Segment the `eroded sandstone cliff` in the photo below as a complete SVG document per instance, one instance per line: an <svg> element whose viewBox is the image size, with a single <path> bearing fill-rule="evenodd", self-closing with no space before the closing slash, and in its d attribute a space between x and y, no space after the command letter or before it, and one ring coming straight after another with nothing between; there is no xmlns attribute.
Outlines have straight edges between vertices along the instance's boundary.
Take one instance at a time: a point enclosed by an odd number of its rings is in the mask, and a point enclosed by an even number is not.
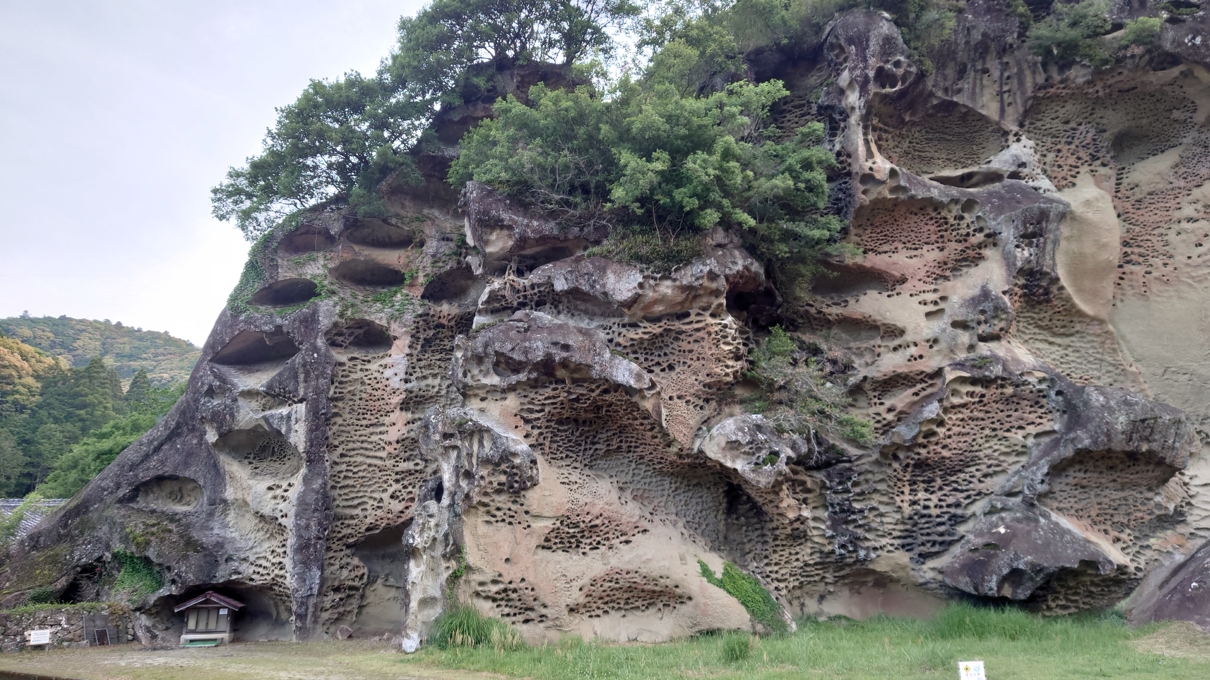
<svg viewBox="0 0 1210 680"><path fill-rule="evenodd" d="M896 27L877 13L850 13L831 25L823 42L754 56L751 77L782 79L792 94L775 111L780 130L822 120L843 167L834 178L832 205L850 221L845 237L862 255L828 262L796 330L848 358L833 374L876 428L874 446L784 435L739 404L753 335L779 319L779 297L759 264L725 231L713 232L703 257L666 275L583 253L607 234L563 229L479 184L454 197L441 180L446 157L422 158L429 184L390 198L393 216L380 221L322 209L274 232L254 249L243 297L220 317L177 409L15 550L2 574L10 602L47 583L80 598L105 587L93 577L116 548L144 554L162 570L166 585L140 603L144 639L173 635L172 605L205 589L222 589L250 604L239 631L248 639L404 633L405 646L421 641L436 613L458 601L514 624L531 640L566 634L658 641L703 630L753 627L744 606L703 578L699 559L717 574L728 560L759 579L791 615L926 615L947 598L978 597L1055 613L1108 607L1127 599L1137 620L1180 616L1208 625L1210 497L1210 257L1210 58L1198 40L1201 14L1164 27L1162 51L1140 53L1109 69L1048 70L1019 42L1017 20L997 5L971 0L928 77L913 63Z"/></svg>

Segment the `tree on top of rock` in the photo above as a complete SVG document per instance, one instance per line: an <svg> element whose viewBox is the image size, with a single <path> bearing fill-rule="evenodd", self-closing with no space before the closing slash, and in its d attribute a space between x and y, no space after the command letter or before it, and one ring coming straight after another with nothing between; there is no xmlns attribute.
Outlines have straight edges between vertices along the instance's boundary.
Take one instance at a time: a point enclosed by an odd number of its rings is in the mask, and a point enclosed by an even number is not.
<svg viewBox="0 0 1210 680"><path fill-rule="evenodd" d="M459 96L468 74L477 63L496 63L510 66L532 62L571 65L594 53L608 53L612 47L609 28L638 13L638 6L625 0L437 0L417 16L401 18L399 26L400 40L386 68L395 81L407 87L410 95L431 101L457 105L463 101Z"/></svg>
<svg viewBox="0 0 1210 680"><path fill-rule="evenodd" d="M217 219L233 221L249 240L256 240L289 214L324 201L346 202L362 216L380 216L386 213L377 187L391 176L414 183L419 179L410 153L440 106L460 103L465 74L473 65L495 61L510 64L559 59L568 64L591 52L609 48L608 26L615 21L638 12L627 0L437 0L414 17L401 19L398 47L373 77L351 72L336 81L312 81L294 104L279 108L276 125L267 133L262 154L247 159L245 167L229 169L225 181L212 189L212 210Z"/></svg>

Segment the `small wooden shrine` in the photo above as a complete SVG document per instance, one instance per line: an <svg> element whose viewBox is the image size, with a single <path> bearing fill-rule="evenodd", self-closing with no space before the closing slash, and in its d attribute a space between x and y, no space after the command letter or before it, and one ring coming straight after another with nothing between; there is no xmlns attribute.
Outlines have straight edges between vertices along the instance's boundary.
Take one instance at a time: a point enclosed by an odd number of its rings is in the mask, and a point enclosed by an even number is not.
<svg viewBox="0 0 1210 680"><path fill-rule="evenodd" d="M175 607L174 611L178 613L184 612L185 616L184 630L180 640L182 646L213 646L225 642L229 644L232 640L232 622L235 612L244 607L243 603L208 590L203 594Z"/></svg>

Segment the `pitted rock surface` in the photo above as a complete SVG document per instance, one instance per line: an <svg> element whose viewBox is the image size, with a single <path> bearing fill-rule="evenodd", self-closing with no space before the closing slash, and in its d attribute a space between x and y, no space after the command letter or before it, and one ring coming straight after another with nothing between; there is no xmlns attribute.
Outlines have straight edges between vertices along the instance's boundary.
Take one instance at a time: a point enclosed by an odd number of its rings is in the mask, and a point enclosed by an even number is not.
<svg viewBox="0 0 1210 680"><path fill-rule="evenodd" d="M179 405L74 499L16 543L0 575L10 605L41 585L77 592L116 549L146 555L165 575L165 586L136 605L141 638L165 641L177 634L171 605L211 588L248 602L245 635L253 639L401 634L409 650L423 643L437 614L457 601L507 621L533 641L572 635L655 642L702 631L754 627L742 605L701 577L699 558L718 574L727 560L757 578L792 615L926 615L949 597L1007 598L1035 611L1061 613L1109 607L1127 598L1132 619L1186 618L1206 627L1210 520L1210 204L1210 64L1194 36L1203 14L1163 25L1161 53L1134 57L1104 70L1045 68L1018 39L1018 20L986 0L971 0L949 39L932 52L933 74L913 62L896 26L876 12L852 12L836 20L820 45L803 45L785 60L770 51L751 72L784 81L791 94L773 110L782 132L822 120L840 164L828 204L849 223L843 238L858 254L827 260L804 307L791 316L762 265L722 229L707 235L703 257L667 273L582 253L606 237L606 226L568 227L482 185L470 185L459 201L440 187L445 165L425 155L426 187L390 197L391 217L362 220L337 207L316 208L254 253L264 278L241 312L221 314ZM752 339L775 322L850 359L838 380L875 434L873 446L786 434L743 408ZM480 102L456 114L464 127L488 114Z"/></svg>

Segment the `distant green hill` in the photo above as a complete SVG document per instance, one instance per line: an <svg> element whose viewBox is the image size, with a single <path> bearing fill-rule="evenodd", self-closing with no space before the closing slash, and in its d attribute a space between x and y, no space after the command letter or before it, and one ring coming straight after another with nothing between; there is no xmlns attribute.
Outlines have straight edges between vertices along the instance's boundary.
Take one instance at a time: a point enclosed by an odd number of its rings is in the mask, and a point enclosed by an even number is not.
<svg viewBox="0 0 1210 680"><path fill-rule="evenodd" d="M93 358L81 366L69 367L70 358L59 357L8 336L0 335L0 498L20 498L36 488L40 495L69 498L160 419L185 390L185 373L194 358L182 359L180 349L169 355L173 347L159 347L166 342L182 345L195 358L198 349L164 334L130 331L136 343L121 337L110 343L111 351L133 353L141 349L160 364L165 379L176 379L170 386L153 387L146 371L138 368L126 388L117 371L100 358ZM59 340L45 327L22 327L18 330L41 335L44 342ZM123 328L102 323L61 319L34 320L24 319L20 321L55 321L98 325L102 330L119 331ZM5 542L6 523L0 517L0 546ZM94 330L86 326L62 324L53 328Z"/></svg>
<svg viewBox="0 0 1210 680"><path fill-rule="evenodd" d="M64 316L39 318L24 316L0 319L0 334L64 359L74 368L83 368L92 358L101 357L124 381L132 378L139 369L145 370L153 386L160 387L185 382L198 358L200 350L186 340L175 338L163 332L147 331L105 321L75 319Z"/></svg>

